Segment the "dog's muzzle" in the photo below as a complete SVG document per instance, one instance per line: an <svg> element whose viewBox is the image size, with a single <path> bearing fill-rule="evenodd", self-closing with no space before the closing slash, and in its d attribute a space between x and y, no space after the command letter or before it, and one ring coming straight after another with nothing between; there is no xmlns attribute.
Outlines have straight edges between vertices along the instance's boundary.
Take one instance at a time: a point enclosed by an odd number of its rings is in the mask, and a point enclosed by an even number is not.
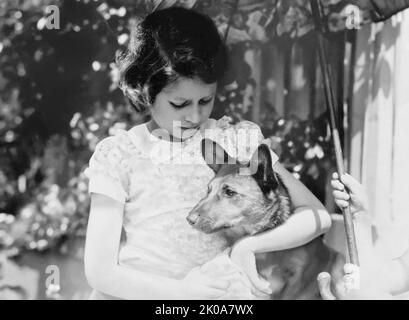
<svg viewBox="0 0 409 320"><path fill-rule="evenodd" d="M208 217L202 217L199 213L195 212L191 212L186 218L189 224L199 231L206 233L211 233L215 231L214 229L215 221L212 219Z"/></svg>
<svg viewBox="0 0 409 320"><path fill-rule="evenodd" d="M189 213L189 214L186 219L187 219L188 223L193 226L198 222L200 216L198 215L200 214L194 213Z"/></svg>
<svg viewBox="0 0 409 320"><path fill-rule="evenodd" d="M204 217L199 214L200 213L194 212L192 211L186 218L189 224L199 231L209 234L220 230L221 229L225 229L231 227L226 225L216 227L216 221L209 217Z"/></svg>

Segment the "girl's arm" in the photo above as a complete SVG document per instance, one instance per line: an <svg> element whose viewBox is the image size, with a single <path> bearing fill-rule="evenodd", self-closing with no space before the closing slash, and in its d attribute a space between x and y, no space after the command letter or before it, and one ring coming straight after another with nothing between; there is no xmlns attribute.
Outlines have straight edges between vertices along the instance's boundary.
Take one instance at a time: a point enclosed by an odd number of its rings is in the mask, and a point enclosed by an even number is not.
<svg viewBox="0 0 409 320"><path fill-rule="evenodd" d="M177 293L177 280L161 277L120 266L118 263L118 255L122 228L124 204L99 194L92 193L91 200L91 207L88 225L85 249L85 273L90 286L99 291L123 299L174 299Z"/></svg>
<svg viewBox="0 0 409 320"><path fill-rule="evenodd" d="M243 239L240 243L255 253L261 253L289 249L300 246L308 242L326 232L331 227L331 219L329 214L325 208L317 198L299 181L278 162L273 167L274 171L279 175L289 192L294 210L294 214L282 225L270 231Z"/></svg>

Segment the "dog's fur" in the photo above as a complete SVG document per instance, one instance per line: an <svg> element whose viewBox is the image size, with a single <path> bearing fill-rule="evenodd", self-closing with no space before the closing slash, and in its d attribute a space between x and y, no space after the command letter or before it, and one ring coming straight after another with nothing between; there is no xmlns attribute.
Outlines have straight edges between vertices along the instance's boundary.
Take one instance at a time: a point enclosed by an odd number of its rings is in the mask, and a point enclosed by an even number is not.
<svg viewBox="0 0 409 320"><path fill-rule="evenodd" d="M222 232L231 245L242 237L257 234L280 225L286 221L292 213L290 197L288 191L278 175L273 171L271 155L267 145L261 144L248 163L241 163L231 157L216 143L205 138L202 142L202 154L208 165L216 174L209 184L208 194L192 209L187 218L188 222L197 229L205 233ZM305 245L294 249L262 254L256 254L258 271L266 280L270 282L273 289L272 299L319 299L319 293L316 279L319 272L326 271L332 271L334 265L340 266L339 255L333 250L324 245L320 237Z"/></svg>

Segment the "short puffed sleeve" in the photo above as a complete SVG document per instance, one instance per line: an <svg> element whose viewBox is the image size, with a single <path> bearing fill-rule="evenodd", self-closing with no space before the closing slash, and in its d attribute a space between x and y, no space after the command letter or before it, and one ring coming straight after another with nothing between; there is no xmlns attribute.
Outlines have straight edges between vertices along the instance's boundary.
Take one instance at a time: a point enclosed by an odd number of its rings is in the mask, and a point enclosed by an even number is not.
<svg viewBox="0 0 409 320"><path fill-rule="evenodd" d="M259 126L253 122L245 120L233 125L230 121L229 117L224 117L216 122L216 135L214 140L220 144L227 152L231 156L245 162L250 160L252 156L257 149L259 145L266 141ZM270 149L270 152L273 166L277 162L279 158L276 153Z"/></svg>
<svg viewBox="0 0 409 320"><path fill-rule="evenodd" d="M111 136L100 141L97 145L89 161L89 165L84 172L89 179L88 194L96 193L105 195L124 204L128 199L128 187L129 183L125 163L127 160L127 153L120 146L120 140L115 136Z"/></svg>

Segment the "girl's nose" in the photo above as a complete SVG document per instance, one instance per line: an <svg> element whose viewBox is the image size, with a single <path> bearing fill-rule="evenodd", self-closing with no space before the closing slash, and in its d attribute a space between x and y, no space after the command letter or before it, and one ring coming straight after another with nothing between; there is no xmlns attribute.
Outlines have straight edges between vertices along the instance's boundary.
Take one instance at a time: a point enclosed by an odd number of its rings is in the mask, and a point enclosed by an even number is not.
<svg viewBox="0 0 409 320"><path fill-rule="evenodd" d="M201 113L200 109L198 105L194 105L189 111L190 112L186 115L185 119L190 122L196 124L200 122L201 120Z"/></svg>

